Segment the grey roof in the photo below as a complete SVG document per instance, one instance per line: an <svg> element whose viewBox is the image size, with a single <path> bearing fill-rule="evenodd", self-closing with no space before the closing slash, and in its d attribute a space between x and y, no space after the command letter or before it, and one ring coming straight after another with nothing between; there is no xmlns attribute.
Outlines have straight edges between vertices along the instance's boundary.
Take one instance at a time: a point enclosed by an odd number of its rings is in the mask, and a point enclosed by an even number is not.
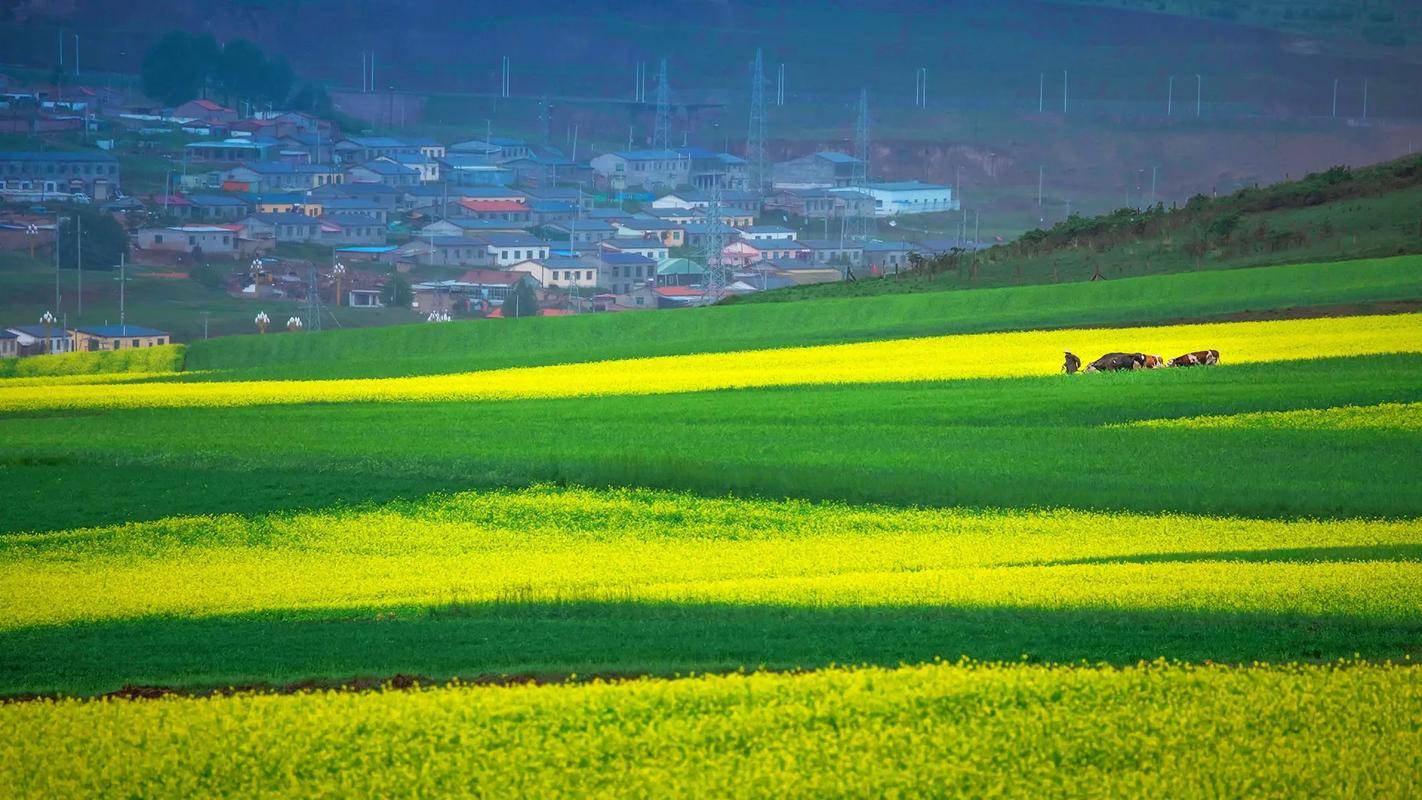
<svg viewBox="0 0 1422 800"><path fill-rule="evenodd" d="M614 231L616 227L605 221L593 219L581 219L583 220L565 221L552 224L547 227L570 231L574 229L583 232L605 232Z"/></svg>
<svg viewBox="0 0 1422 800"><path fill-rule="evenodd" d="M250 215L248 218L256 219L262 222L270 224L319 224L320 219L302 214L285 212L277 213L262 213Z"/></svg>
<svg viewBox="0 0 1422 800"><path fill-rule="evenodd" d="M322 222L329 222L343 226L348 225L382 225L379 219L371 215L365 214L347 212L345 213L327 214L316 219Z"/></svg>
<svg viewBox="0 0 1422 800"><path fill-rule="evenodd" d="M806 239L804 240L799 240L799 244L807 248L814 250L841 250L863 249L861 245L853 241L828 240L822 239Z"/></svg>
<svg viewBox="0 0 1422 800"><path fill-rule="evenodd" d="M833 163L848 164L852 164L860 162L858 158L847 154L833 151L821 151L814 153L815 156Z"/></svg>
<svg viewBox="0 0 1422 800"><path fill-rule="evenodd" d="M795 230L786 227L773 225L754 225L752 226L738 228L738 230L750 233L778 233L782 234L787 233L794 234Z"/></svg>
<svg viewBox="0 0 1422 800"><path fill-rule="evenodd" d="M233 196L216 194L194 194L187 197L190 203L199 205L222 206L241 206L245 207L247 203L241 199Z"/></svg>
<svg viewBox="0 0 1422 800"><path fill-rule="evenodd" d="M86 334L108 338L114 338L128 336L166 336L167 332L157 329L128 324L121 325L87 326L75 327L76 331Z"/></svg>
<svg viewBox="0 0 1422 800"><path fill-rule="evenodd" d="M358 166L380 175L410 175L419 173L415 169L389 161L373 160Z"/></svg>
<svg viewBox="0 0 1422 800"><path fill-rule="evenodd" d="M867 188L890 191L931 190L939 191L951 188L943 185L926 183L921 181L913 180L907 181L873 183L869 184Z"/></svg>
<svg viewBox="0 0 1422 800"><path fill-rule="evenodd" d="M489 233L481 236L488 244L497 247L536 246L552 246L529 234L507 233Z"/></svg>

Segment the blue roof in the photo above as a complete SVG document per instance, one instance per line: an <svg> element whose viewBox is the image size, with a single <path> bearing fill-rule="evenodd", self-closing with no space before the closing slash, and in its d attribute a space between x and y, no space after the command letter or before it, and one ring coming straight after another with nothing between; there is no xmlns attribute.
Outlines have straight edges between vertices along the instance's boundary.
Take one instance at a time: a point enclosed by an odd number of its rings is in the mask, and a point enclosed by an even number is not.
<svg viewBox="0 0 1422 800"><path fill-rule="evenodd" d="M639 254L631 253L609 252L604 252L601 256L601 262L609 264L656 264L655 260Z"/></svg>
<svg viewBox="0 0 1422 800"><path fill-rule="evenodd" d="M814 154L815 156L834 163L851 164L860 162L858 158L846 154L833 151L821 151Z"/></svg>
<svg viewBox="0 0 1422 800"><path fill-rule="evenodd" d="M239 198L234 196L215 194L192 194L187 197L190 203L204 205L209 205L246 206L246 202Z"/></svg>
<svg viewBox="0 0 1422 800"><path fill-rule="evenodd" d="M415 169L399 164L388 161L377 161L368 162L359 166L377 174L388 175L405 175L418 173Z"/></svg>
<svg viewBox="0 0 1422 800"><path fill-rule="evenodd" d="M537 246L546 244L535 237L527 234L509 233L490 233L481 235L481 238L489 244L498 247L521 246Z"/></svg>
<svg viewBox="0 0 1422 800"><path fill-rule="evenodd" d="M83 326L74 329L81 333L108 338L114 338L128 336L166 336L167 332L142 326L124 324L126 325Z"/></svg>
<svg viewBox="0 0 1422 800"><path fill-rule="evenodd" d="M576 204L565 200L531 199L529 203L531 210L539 212L557 212L572 213L576 212L578 208Z"/></svg>
<svg viewBox="0 0 1422 800"><path fill-rule="evenodd" d="M357 246L341 247L337 249L337 252L364 253L372 253L381 254L390 252L399 248L393 245L386 245L384 246Z"/></svg>
<svg viewBox="0 0 1422 800"><path fill-rule="evenodd" d="M929 190L940 191L949 189L949 187L941 185L927 183L915 180L908 181L886 182L868 184L868 188L873 189L893 191L920 190Z"/></svg>

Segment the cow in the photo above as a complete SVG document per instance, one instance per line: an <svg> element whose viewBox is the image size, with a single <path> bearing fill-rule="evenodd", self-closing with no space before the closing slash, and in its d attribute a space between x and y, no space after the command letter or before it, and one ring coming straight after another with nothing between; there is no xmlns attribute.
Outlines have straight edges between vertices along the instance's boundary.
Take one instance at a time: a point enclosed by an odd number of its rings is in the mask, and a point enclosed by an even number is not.
<svg viewBox="0 0 1422 800"><path fill-rule="evenodd" d="M1140 354L1116 353L1109 353L1102 356L1087 366L1085 373L1141 369L1144 365L1144 356Z"/></svg>
<svg viewBox="0 0 1422 800"><path fill-rule="evenodd" d="M1165 360L1160 355L1142 354L1134 354L1139 356L1143 359L1142 366L1147 369L1154 369L1166 366Z"/></svg>
<svg viewBox="0 0 1422 800"><path fill-rule="evenodd" d="M1080 370L1081 366L1081 359L1069 351L1065 351L1065 361L1063 369L1066 374L1073 374Z"/></svg>
<svg viewBox="0 0 1422 800"><path fill-rule="evenodd" d="M1208 366L1217 364L1219 359L1219 352L1215 350L1204 350L1185 354L1170 360L1167 366L1178 367Z"/></svg>

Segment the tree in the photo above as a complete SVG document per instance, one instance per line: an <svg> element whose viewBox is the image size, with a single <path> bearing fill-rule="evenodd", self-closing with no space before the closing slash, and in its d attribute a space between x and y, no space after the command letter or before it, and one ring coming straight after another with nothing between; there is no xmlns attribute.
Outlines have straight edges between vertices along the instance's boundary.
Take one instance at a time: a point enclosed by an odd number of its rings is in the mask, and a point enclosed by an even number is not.
<svg viewBox="0 0 1422 800"><path fill-rule="evenodd" d="M520 280L505 298L501 310L501 315L506 318L536 316L538 312L538 302L533 290L527 280Z"/></svg>
<svg viewBox="0 0 1422 800"><path fill-rule="evenodd" d="M263 98L269 103L280 106L284 104L291 95L295 77L292 69L285 56L278 55L266 64Z"/></svg>
<svg viewBox="0 0 1422 800"><path fill-rule="evenodd" d="M323 87L310 83L306 83L291 97L289 107L294 110L302 111L320 116L328 114L331 110L331 101L329 95Z"/></svg>
<svg viewBox="0 0 1422 800"><path fill-rule="evenodd" d="M223 94L224 101L230 103L236 98L251 101L265 98L268 87L269 69L266 57L262 50L249 40L239 38L228 42L223 48L216 69L217 84Z"/></svg>
<svg viewBox="0 0 1422 800"><path fill-rule="evenodd" d="M409 307L412 301L411 287L409 281L396 269L392 267L391 278L382 289L381 298L384 305L392 307Z"/></svg>
<svg viewBox="0 0 1422 800"><path fill-rule="evenodd" d="M194 37L184 31L174 30L166 34L148 49L141 64L142 89L145 94L169 106L175 106L199 96L204 84L210 64L202 64L199 52L194 43Z"/></svg>
<svg viewBox="0 0 1422 800"><path fill-rule="evenodd" d="M75 268L76 253L82 253L82 268L88 270L108 270L118 267L121 255L127 255L129 247L128 235L123 226L112 216L86 208L79 208L70 212L59 228L58 253L61 267L71 269ZM77 237L82 229L82 247L78 246Z"/></svg>

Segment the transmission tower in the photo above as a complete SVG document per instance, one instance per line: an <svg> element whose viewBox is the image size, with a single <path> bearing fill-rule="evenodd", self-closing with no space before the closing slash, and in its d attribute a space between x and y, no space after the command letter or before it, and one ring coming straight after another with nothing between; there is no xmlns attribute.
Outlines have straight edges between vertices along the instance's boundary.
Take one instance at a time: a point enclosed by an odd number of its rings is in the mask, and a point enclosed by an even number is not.
<svg viewBox="0 0 1422 800"><path fill-rule="evenodd" d="M321 314L322 314L320 293L318 284L319 276L317 269L314 265L310 268L309 278L310 282L307 295L306 312L307 318L305 326L305 330L312 332L321 331Z"/></svg>
<svg viewBox="0 0 1422 800"><path fill-rule="evenodd" d="M866 195L870 172L870 123L867 90L861 90L856 123L856 142L855 153L856 161L853 166L851 187L862 195ZM854 211L846 216L845 235L850 240L862 242L868 239L874 227L873 209L871 204L863 202L861 198L855 205Z"/></svg>
<svg viewBox="0 0 1422 800"><path fill-rule="evenodd" d="M706 208L707 226L701 249L706 273L703 302L709 305L718 301L724 296L727 280L723 251L726 244L727 234L723 219L720 184L713 182L709 190L709 202Z"/></svg>
<svg viewBox="0 0 1422 800"><path fill-rule="evenodd" d="M539 105L539 126L541 137L541 143L546 146L550 143L551 109L549 98L546 94L541 97Z"/></svg>
<svg viewBox="0 0 1422 800"><path fill-rule="evenodd" d="M667 74L667 63L665 58L660 60L658 82L656 92L656 116L652 147L655 150L670 150L670 91Z"/></svg>
<svg viewBox="0 0 1422 800"><path fill-rule="evenodd" d="M745 157L749 167L749 189L758 194L763 192L766 184L765 175L765 121L764 81L762 51L757 48L753 70L748 133L747 137Z"/></svg>

